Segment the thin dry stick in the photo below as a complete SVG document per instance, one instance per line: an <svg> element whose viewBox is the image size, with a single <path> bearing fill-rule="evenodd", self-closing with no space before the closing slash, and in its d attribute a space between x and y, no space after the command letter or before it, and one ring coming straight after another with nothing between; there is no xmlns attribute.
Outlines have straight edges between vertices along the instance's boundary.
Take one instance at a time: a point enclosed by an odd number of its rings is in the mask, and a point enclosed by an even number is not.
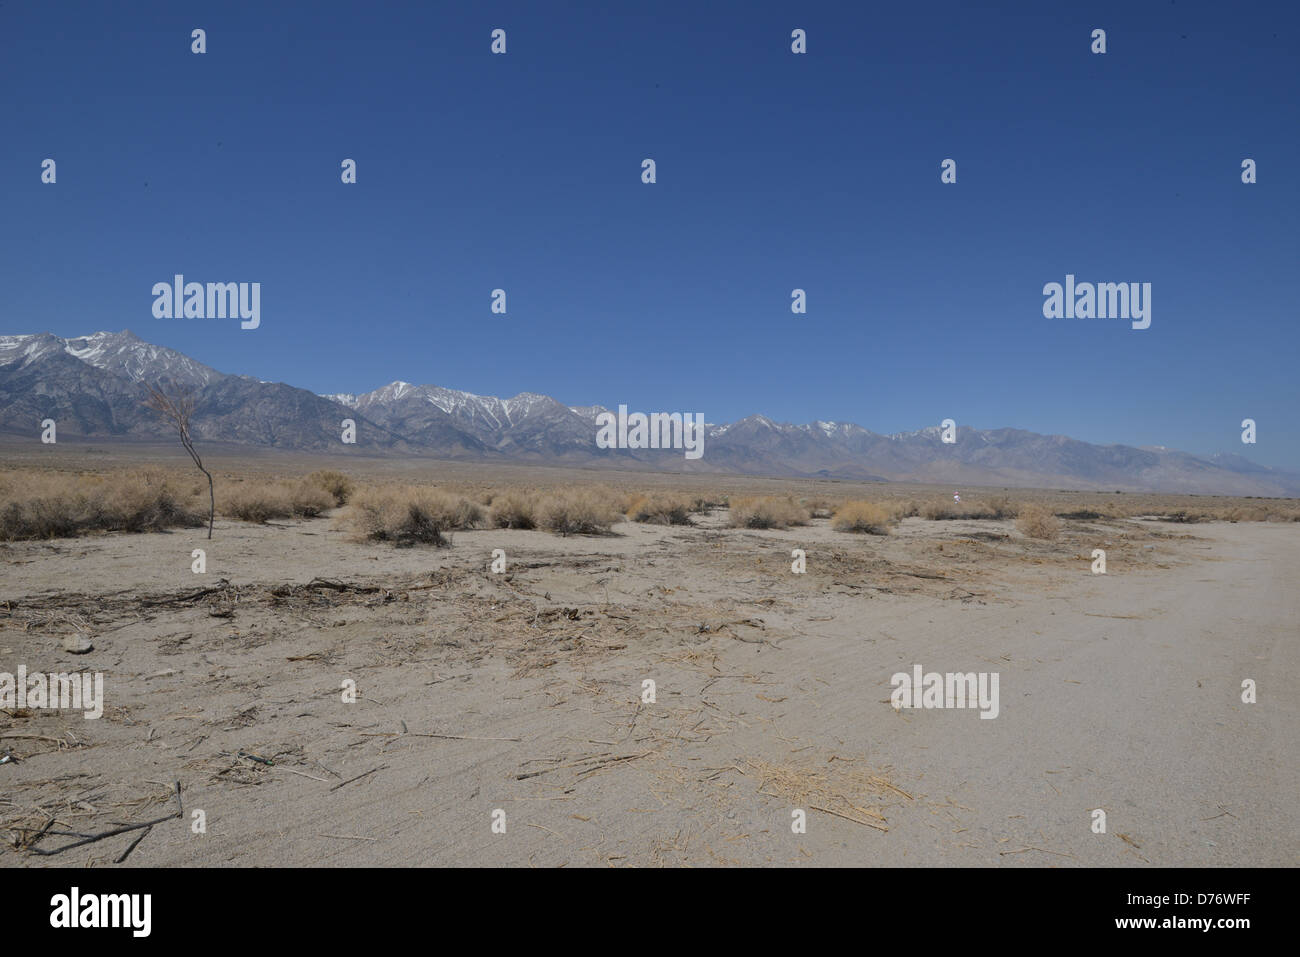
<svg viewBox="0 0 1300 957"><path fill-rule="evenodd" d="M867 821L860 820L851 816L823 806L815 805L810 803L808 806L816 810L846 819L847 820L883 831L889 831L887 827Z"/></svg>
<svg viewBox="0 0 1300 957"><path fill-rule="evenodd" d="M999 852L999 856L1005 856L1030 851L1036 851L1071 858L1075 856L1070 854L1061 852L1057 852L1038 847L1031 846L1027 846L1015 850Z"/></svg>
<svg viewBox="0 0 1300 957"><path fill-rule="evenodd" d="M150 821L126 825L93 835L81 840L53 850L46 850L34 847L29 849L34 853L43 856L52 856L83 845L93 843L106 838L133 831L151 827L162 822L179 818L179 814L171 814Z"/></svg>
<svg viewBox="0 0 1300 957"><path fill-rule="evenodd" d="M353 778L341 782L332 786L329 791L336 790L348 784L366 777L382 769L387 768L387 765L380 765Z"/></svg>
<svg viewBox="0 0 1300 957"><path fill-rule="evenodd" d="M324 783L328 783L327 779L315 776L290 768L282 766L275 766L275 769L291 773Z"/></svg>
<svg viewBox="0 0 1300 957"><path fill-rule="evenodd" d="M151 831L153 827L149 826L143 830L115 861L118 864L122 864L135 848Z"/></svg>

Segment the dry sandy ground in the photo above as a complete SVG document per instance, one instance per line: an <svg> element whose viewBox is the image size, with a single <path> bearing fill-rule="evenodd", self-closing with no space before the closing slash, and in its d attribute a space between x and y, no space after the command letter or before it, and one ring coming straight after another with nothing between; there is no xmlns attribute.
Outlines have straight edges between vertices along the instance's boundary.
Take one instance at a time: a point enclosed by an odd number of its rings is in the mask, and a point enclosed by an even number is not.
<svg viewBox="0 0 1300 957"><path fill-rule="evenodd" d="M10 866L113 864L139 830L46 857L34 854L125 823L161 818L176 808L172 782L180 781L186 817L157 824L128 856L126 865L1221 865L1294 865L1300 846L1297 704L1300 528L1274 524L1071 523L1059 543L1028 542L1008 523L907 521L889 538L835 534L824 521L792 531L730 531L714 513L692 529L619 524L616 536L559 538L542 532L463 531L446 551L351 544L327 519L262 527L221 521L211 544L194 531L0 546L0 671L103 671L106 709L99 721L50 710L0 711L0 747L19 759L0 766L0 862ZM1000 716L983 721L976 710L894 710L889 678L917 663L927 671L1000 673ZM80 629L95 645L84 657L63 652L61 638ZM1107 548L1108 575L1091 574L1091 548ZM807 550L807 574L791 574L791 548ZM193 547L207 548L207 574L190 572ZM807 811L807 833L791 833L791 808ZM1240 701L1244 678L1258 682L1259 703ZM507 552L506 574L487 569L494 548ZM206 834L191 833L192 810L206 812ZM1096 808L1108 813L1106 834L1090 829ZM644 680L656 682L657 703L641 703ZM356 681L358 702L342 702L344 680ZM496 809L505 812L505 834L491 830Z"/></svg>

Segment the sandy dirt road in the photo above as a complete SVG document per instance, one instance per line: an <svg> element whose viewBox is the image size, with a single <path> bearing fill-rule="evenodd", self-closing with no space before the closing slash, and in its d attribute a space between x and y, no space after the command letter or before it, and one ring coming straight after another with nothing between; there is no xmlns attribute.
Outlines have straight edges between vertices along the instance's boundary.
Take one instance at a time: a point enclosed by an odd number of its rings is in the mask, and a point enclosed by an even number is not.
<svg viewBox="0 0 1300 957"><path fill-rule="evenodd" d="M106 711L98 721L52 710L0 711L0 745L20 759L0 767L0 864L113 865L135 835L118 836L50 857L36 856L30 839L43 826L86 834L171 813L180 781L186 816L155 825L126 865L967 865L1056 866L1294 865L1300 850L1300 709L1288 683L1300 675L1300 528L1271 524L1073 523L1059 543L1026 542L1006 522L908 522L886 539L835 534L825 525L767 533L724 529L716 515L691 530L620 524L618 537L561 539L540 532L465 532L444 551L354 545L322 520L271 527L219 524L205 577L191 574L189 552L203 541L192 532L8 545L0 556L0 670L104 672ZM925 671L999 673L999 716L987 721L973 709L894 710L890 676L919 664ZM60 650L61 637L79 629L94 637L95 651L75 658ZM1090 573L1092 547L1108 548L1108 574ZM492 548L508 553L508 574L488 572ZM807 574L790 574L791 548L807 551ZM792 809L805 810L807 833L791 833ZM1241 702L1245 678L1257 682L1259 703ZM342 681L356 681L357 703L342 702ZM1106 811L1106 834L1092 833L1093 810ZM33 845L50 850L73 839L45 836ZM206 834L192 832L193 810L204 811ZM493 812L504 813L505 833L493 833ZM646 680L655 682L655 702L642 701Z"/></svg>

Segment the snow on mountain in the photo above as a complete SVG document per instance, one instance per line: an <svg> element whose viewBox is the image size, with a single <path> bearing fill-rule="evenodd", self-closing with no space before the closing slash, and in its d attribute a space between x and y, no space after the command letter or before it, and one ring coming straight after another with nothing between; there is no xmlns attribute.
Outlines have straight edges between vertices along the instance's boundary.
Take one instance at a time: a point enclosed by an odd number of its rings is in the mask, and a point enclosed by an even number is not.
<svg viewBox="0 0 1300 957"><path fill-rule="evenodd" d="M61 351L92 366L137 382L156 384L166 382L198 389L224 378L224 374L198 362L179 352L143 341L128 330L117 333L99 332L87 336L64 339L47 333L15 336L0 336L0 366L20 359L24 365Z"/></svg>
<svg viewBox="0 0 1300 957"><path fill-rule="evenodd" d="M359 448L379 452L427 454L482 462L507 461L780 475L798 475L915 482L958 481L970 484L1211 492L1225 494L1300 495L1300 476L1254 463L1237 453L1199 457L1159 447L1104 446L1011 428L983 430L963 425L954 444L942 443L940 425L885 436L837 419L791 425L755 414L731 423L706 425L704 458L686 461L679 450L603 449L597 446L595 420L606 406L567 406L546 395L526 391L506 399L397 380L369 393L317 395L288 385L223 374L176 351L149 344L127 331L66 338L48 334L0 336L0 431L25 435L46 416L58 419L62 435L140 436L161 434L165 427L142 406L143 384L171 383L194 387L201 397L195 428L202 438L282 448L336 449L342 404L358 423Z"/></svg>

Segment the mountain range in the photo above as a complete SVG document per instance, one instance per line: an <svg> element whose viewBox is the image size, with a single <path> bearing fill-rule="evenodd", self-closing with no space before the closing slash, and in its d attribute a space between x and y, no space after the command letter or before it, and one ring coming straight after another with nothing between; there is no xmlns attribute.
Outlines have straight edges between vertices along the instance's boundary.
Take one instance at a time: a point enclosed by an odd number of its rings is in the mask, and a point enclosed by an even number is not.
<svg viewBox="0 0 1300 957"><path fill-rule="evenodd" d="M885 435L846 422L780 423L756 414L733 423L705 425L704 457L688 461L681 450L600 449L595 441L602 406L568 406L546 395L523 393L507 399L397 381L369 393L321 395L285 384L222 373L179 352L151 344L126 331L63 339L48 333L0 337L0 432L38 440L42 420L55 419L60 437L157 439L168 435L168 427L143 404L146 383L192 389L198 399L192 428L196 439L290 450L331 451L341 454L418 455L451 460L928 483L1272 496L1300 496L1300 475L1259 465L1237 455L1196 456L1163 448L1097 444L1010 428L985 430L959 426L954 444L941 442L939 426ZM356 444L341 441L343 419L356 422Z"/></svg>

